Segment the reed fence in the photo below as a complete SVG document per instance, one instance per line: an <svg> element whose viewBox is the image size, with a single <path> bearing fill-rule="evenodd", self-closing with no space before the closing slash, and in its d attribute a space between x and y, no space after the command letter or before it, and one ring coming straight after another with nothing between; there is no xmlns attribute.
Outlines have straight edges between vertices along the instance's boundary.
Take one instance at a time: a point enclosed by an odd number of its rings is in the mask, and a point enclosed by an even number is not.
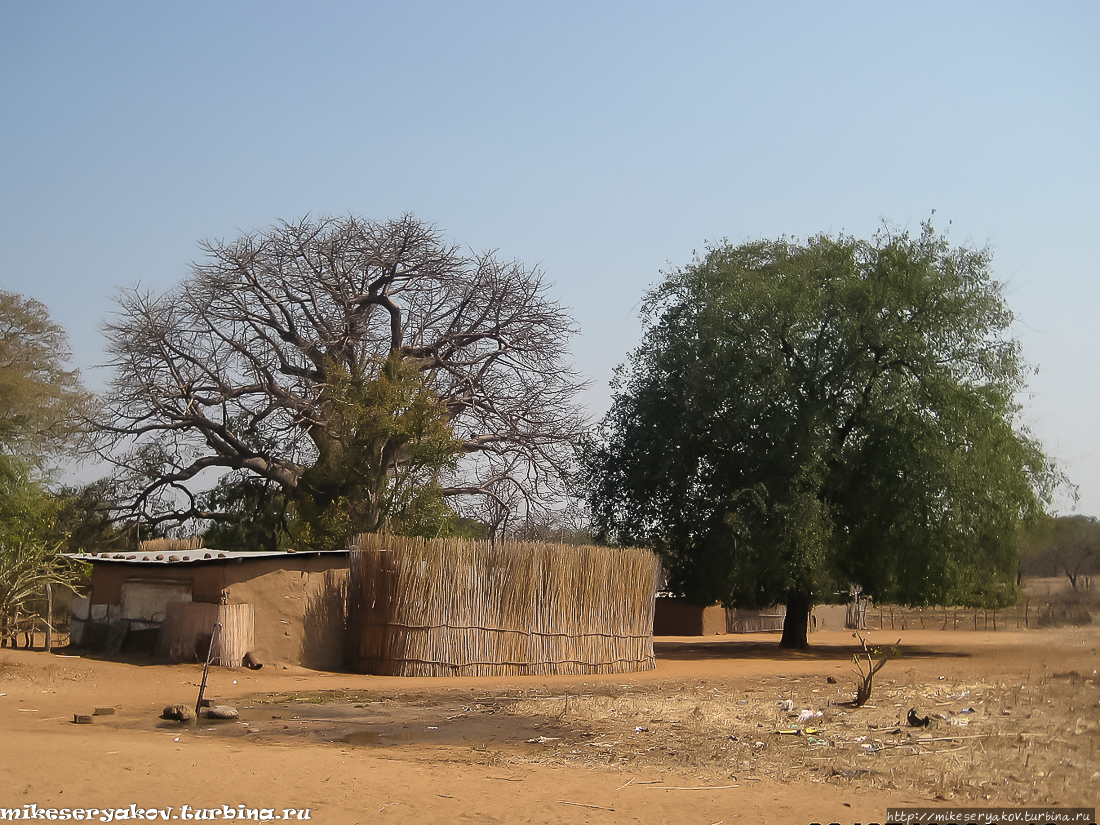
<svg viewBox="0 0 1100 825"><path fill-rule="evenodd" d="M986 631L1035 629L1062 626L1086 626L1100 621L1100 612L1094 618L1087 604L1045 599L1021 598L1018 604L997 610L961 607L943 607L911 608L892 604L872 605L866 611L862 627L868 629L894 630L923 629Z"/></svg>
<svg viewBox="0 0 1100 825"><path fill-rule="evenodd" d="M245 654L255 647L255 612L252 604L234 604L222 605L198 602L172 602L167 605L166 616L158 637L157 654L174 662L201 662L206 660L209 653L212 663L225 667L240 667Z"/></svg>
<svg viewBox="0 0 1100 825"><path fill-rule="evenodd" d="M203 545L203 538L199 535L185 538L158 538L141 541L139 545L139 553L156 553L186 551L201 549Z"/></svg>
<svg viewBox="0 0 1100 825"><path fill-rule="evenodd" d="M351 550L348 589L348 663L353 671L374 674L420 676L590 674L640 671L655 668L652 639L654 599L659 571L657 557L645 550L507 542L493 544L455 540L427 540L373 534L360 536Z"/></svg>

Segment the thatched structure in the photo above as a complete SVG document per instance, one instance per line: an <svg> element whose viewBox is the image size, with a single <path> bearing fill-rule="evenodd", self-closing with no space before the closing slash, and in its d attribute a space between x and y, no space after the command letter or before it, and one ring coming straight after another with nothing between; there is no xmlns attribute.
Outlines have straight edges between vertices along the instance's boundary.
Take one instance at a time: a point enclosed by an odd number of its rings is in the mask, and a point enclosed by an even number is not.
<svg viewBox="0 0 1100 825"><path fill-rule="evenodd" d="M351 670L372 674L423 676L585 674L642 671L655 667L652 640L654 600L660 565L652 553L642 550L518 543L487 543L366 535L351 550L348 590L348 651Z"/></svg>
<svg viewBox="0 0 1100 825"><path fill-rule="evenodd" d="M203 548L203 539L200 535L180 539L176 538L157 538L141 541L139 545L139 552L143 554L149 554L195 550Z"/></svg>
<svg viewBox="0 0 1100 825"><path fill-rule="evenodd" d="M167 605L166 617L159 634L156 649L157 655L175 662L208 660L223 667L240 667L246 654L255 649L255 612L252 604L229 604L221 605L199 602L174 602Z"/></svg>

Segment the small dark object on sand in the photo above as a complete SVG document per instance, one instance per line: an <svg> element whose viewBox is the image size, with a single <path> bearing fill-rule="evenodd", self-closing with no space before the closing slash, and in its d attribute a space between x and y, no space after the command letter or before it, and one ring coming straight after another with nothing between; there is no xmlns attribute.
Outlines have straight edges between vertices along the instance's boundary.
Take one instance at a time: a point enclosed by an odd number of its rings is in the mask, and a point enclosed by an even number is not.
<svg viewBox="0 0 1100 825"><path fill-rule="evenodd" d="M931 725L931 720L929 716L922 717L917 715L915 708L911 708L908 713L907 720L910 727L927 727Z"/></svg>
<svg viewBox="0 0 1100 825"><path fill-rule="evenodd" d="M259 659L254 651L249 651L243 657L242 662L246 667L252 670L258 670L263 667L263 663Z"/></svg>

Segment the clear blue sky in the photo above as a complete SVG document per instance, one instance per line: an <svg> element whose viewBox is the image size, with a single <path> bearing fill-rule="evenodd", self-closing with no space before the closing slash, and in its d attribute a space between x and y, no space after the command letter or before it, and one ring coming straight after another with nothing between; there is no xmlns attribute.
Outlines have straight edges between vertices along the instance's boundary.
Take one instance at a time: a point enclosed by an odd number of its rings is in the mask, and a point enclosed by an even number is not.
<svg viewBox="0 0 1100 825"><path fill-rule="evenodd" d="M1080 489L1079 512L1100 516L1100 438L1094 425L1100 405L1100 265L1092 245L1100 220L1100 3L1049 3L449 2L78 2L0 3L0 287L39 298L67 330L90 385L103 384L101 325L120 286L166 287L185 277L201 238L231 237L285 218L351 212L379 220L413 211L458 243L541 266L584 330L573 346L578 368L595 382L585 398L594 418L607 411L611 373L638 341L637 302L665 267L686 264L706 240L808 235L824 231L869 235L884 221L915 230L931 213L955 242L991 246L1029 362L1038 367L1023 416Z"/></svg>

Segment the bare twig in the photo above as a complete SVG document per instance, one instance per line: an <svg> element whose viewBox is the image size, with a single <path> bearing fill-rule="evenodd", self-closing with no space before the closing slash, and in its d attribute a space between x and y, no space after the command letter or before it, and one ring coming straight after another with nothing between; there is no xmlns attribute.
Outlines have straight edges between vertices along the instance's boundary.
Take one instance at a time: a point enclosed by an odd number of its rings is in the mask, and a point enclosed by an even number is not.
<svg viewBox="0 0 1100 825"><path fill-rule="evenodd" d="M568 805L600 810L604 810L614 812L614 809L602 806L559 800L558 803Z"/></svg>
<svg viewBox="0 0 1100 825"><path fill-rule="evenodd" d="M861 634L853 634L858 638L862 645L867 664L865 673L859 654L853 655L853 661L861 678L854 703L854 707L861 707L869 701L872 691L874 675L892 658L897 657L901 640L899 639L890 649L880 649L872 648ZM874 656L878 657L876 662Z"/></svg>
<svg viewBox="0 0 1100 825"><path fill-rule="evenodd" d="M653 789L666 790L701 791L739 788L740 784L731 784L733 785L713 786L681 787L679 786L655 786L651 785L646 787Z"/></svg>

